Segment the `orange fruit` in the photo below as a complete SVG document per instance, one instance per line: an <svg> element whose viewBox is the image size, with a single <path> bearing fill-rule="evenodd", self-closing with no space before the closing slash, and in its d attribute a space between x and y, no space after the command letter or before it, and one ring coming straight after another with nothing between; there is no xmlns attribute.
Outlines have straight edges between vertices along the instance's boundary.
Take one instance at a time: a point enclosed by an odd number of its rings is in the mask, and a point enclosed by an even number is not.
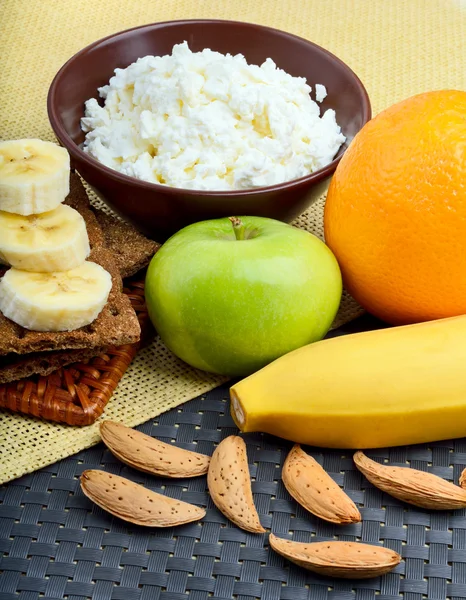
<svg viewBox="0 0 466 600"><path fill-rule="evenodd" d="M392 106L371 120L355 137L342 159L330 184L325 207L325 239L340 264L346 288L361 305L374 315L392 324L404 324L452 316L466 313L466 92L445 90L417 95Z"/></svg>

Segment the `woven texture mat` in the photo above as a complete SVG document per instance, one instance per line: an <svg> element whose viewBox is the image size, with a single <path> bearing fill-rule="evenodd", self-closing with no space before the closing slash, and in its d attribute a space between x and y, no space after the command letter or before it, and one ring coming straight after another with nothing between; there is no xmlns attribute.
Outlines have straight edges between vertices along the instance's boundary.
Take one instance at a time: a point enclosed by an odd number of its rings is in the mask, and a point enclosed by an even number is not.
<svg viewBox="0 0 466 600"><path fill-rule="evenodd" d="M464 0L239 0L230 3L225 0L106 0L100 3L93 0L0 0L0 138L38 137L53 140L46 113L46 94L54 74L69 57L87 44L113 32L155 21L188 18L222 18L249 21L280 28L310 39L335 53L352 67L366 85L375 113L396 101L418 92L446 87L466 89L465 49L466 29L466 5ZM174 357L157 341L139 354L107 407L106 416L133 426L218 385L222 379L188 369ZM96 427L79 430L4 413L0 418L0 481L5 481L34 470L96 443L99 439ZM321 235L323 198L299 220L299 224ZM341 323L359 314L360 309L346 296L339 316Z"/></svg>
<svg viewBox="0 0 466 600"><path fill-rule="evenodd" d="M207 492L205 477L187 480L167 480L143 474L123 465L100 445L11 483L0 491L3 503L0 507L0 551L5 552L0 564L0 600L68 599L119 600L225 600L231 598L243 600L394 600L403 595L406 600L466 598L466 511L430 512L405 505L376 489L356 470L349 454L332 451L310 451L313 455L361 508L362 523L343 526L329 524L309 514L288 495L281 481L281 467L290 445L269 436L247 434L246 439L255 502L264 526L278 535L304 542L332 539L355 540L387 546L401 553L403 560L393 572L383 577L364 581L336 580L319 577L287 562L268 548L267 535L248 534L232 525L215 508ZM82 470L95 468L122 475L158 492L207 508L207 514L201 522L175 528L156 530L129 525L106 513L81 494L78 479ZM226 386L168 412L138 429L188 449L211 454L216 443L237 431L228 413L227 390ZM368 452L378 460L388 459L392 463L429 471L455 482L466 463L466 441L458 440L433 445Z"/></svg>

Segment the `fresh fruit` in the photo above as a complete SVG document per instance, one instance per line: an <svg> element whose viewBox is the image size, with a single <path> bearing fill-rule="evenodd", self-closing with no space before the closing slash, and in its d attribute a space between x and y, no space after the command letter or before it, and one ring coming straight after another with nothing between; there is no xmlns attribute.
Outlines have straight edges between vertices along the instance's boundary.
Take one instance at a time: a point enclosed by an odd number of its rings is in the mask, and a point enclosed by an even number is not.
<svg viewBox="0 0 466 600"><path fill-rule="evenodd" d="M100 432L103 442L119 460L138 470L164 477L182 478L195 477L207 473L210 461L210 457L180 448L163 442L116 422L106 420L100 424Z"/></svg>
<svg viewBox="0 0 466 600"><path fill-rule="evenodd" d="M70 161L67 151L56 144L36 139L0 141L0 210L21 215L37 214L55 209L65 198L69 192Z"/></svg>
<svg viewBox="0 0 466 600"><path fill-rule="evenodd" d="M354 454L355 465L374 486L396 498L410 504L431 510L454 510L466 507L466 490L430 473L410 468L380 464L372 460L359 451Z"/></svg>
<svg viewBox="0 0 466 600"><path fill-rule="evenodd" d="M49 273L32 273L12 268L8 270L0 281L0 311L9 319L27 329L38 331L71 331L89 324L96 319L107 301L112 285L111 275L98 264L87 261L80 266L68 271Z"/></svg>
<svg viewBox="0 0 466 600"><path fill-rule="evenodd" d="M244 432L257 431L266 432L300 443L324 447L347 448L385 447L461 437L466 436L466 421L464 417L466 406L466 315L448 319L336 337L309 345L286 355L260 371L233 385L230 392L232 414L239 428Z"/></svg>
<svg viewBox="0 0 466 600"><path fill-rule="evenodd" d="M256 217L241 217L241 219L218 219L193 224L178 232L164 244L152 260L146 278L146 299L150 317L165 344L179 357L192 366L208 371L228 375L245 375L257 370L286 352L322 338L329 328L338 309L341 295L341 280L338 265L328 248L317 237L278 221Z"/></svg>
<svg viewBox="0 0 466 600"><path fill-rule="evenodd" d="M325 471L314 458L306 454L299 445L295 445L286 458L282 471L282 480L286 488L292 497L307 510L318 517L331 522L341 524L353 523L361 521L361 516L355 504Z"/></svg>
<svg viewBox="0 0 466 600"><path fill-rule="evenodd" d="M387 573L400 563L401 559L399 554L388 548L355 542L337 541L306 543L292 541L279 538L271 533L269 539L270 547L276 552L296 564L308 570L330 577L358 579L377 577Z"/></svg>
<svg viewBox="0 0 466 600"><path fill-rule="evenodd" d="M424 93L405 100L380 113L357 134L339 164L328 191L325 210L325 239L339 261L345 286L358 302L370 312L391 324L403 324L453 316L466 313L466 187L464 183L466 176L465 142L466 134L466 91L445 90Z"/></svg>
<svg viewBox="0 0 466 600"><path fill-rule="evenodd" d="M83 493L96 504L106 511L119 518L135 524L150 527L171 527L199 520L205 516L206 511L198 507L146 489L142 486L122 477L98 470L86 470L81 475L80 482Z"/></svg>
<svg viewBox="0 0 466 600"><path fill-rule="evenodd" d="M64 271L72 269L82 264L89 255L90 249L86 227L83 217L74 209L66 205L60 205L54 210L36 215L23 216L0 211L0 261L21 270L37 272L43 272Z"/></svg>
<svg viewBox="0 0 466 600"><path fill-rule="evenodd" d="M209 467L207 479L208 488L212 499L219 510L231 521L242 529L255 533L266 532L260 523L253 499L246 452L246 446L242 438L235 436L229 436L218 445L213 454Z"/></svg>

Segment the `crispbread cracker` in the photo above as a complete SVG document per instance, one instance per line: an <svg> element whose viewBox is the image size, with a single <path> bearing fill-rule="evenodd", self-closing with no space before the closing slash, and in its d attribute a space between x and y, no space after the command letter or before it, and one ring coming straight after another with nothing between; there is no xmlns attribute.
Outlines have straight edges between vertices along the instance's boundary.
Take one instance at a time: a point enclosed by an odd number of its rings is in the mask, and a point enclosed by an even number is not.
<svg viewBox="0 0 466 600"><path fill-rule="evenodd" d="M79 176L73 172L70 177L70 194L64 202L81 213L85 221L91 247L104 245L111 251L122 278L130 277L149 264L152 257L161 245L148 239L129 223L114 216L106 213L99 209L91 206L85 189Z"/></svg>
<svg viewBox="0 0 466 600"><path fill-rule="evenodd" d="M8 383L13 381L17 381L32 375L37 375L46 376L60 368L74 363L85 362L92 358L101 354L106 350L104 346L103 347L90 348L31 353L22 355L16 354L9 354L5 356L0 356L0 384Z"/></svg>
<svg viewBox="0 0 466 600"><path fill-rule="evenodd" d="M160 247L159 244L145 237L130 224L104 212L97 209L93 209L98 222L102 229L107 247L113 254L116 264L120 271L122 278L130 277L148 265L152 257Z"/></svg>
<svg viewBox="0 0 466 600"><path fill-rule="evenodd" d="M85 222L91 249L98 246L103 246L105 243L105 237L93 211L90 209L90 205L88 197L84 187L79 177L76 173L71 173L70 178L70 192L64 202L66 204L78 211L82 216Z"/></svg>
<svg viewBox="0 0 466 600"><path fill-rule="evenodd" d="M99 264L111 274L113 283L107 304L94 322L87 326L71 332L38 332L26 330L0 314L0 356L12 354L26 354L47 351L100 348L112 345L121 345L138 341L140 334L140 327L135 313L128 298L122 292L122 281L111 252L104 245L104 236L95 216L90 209L88 197L78 175L72 173L70 179L70 193L65 202L80 212L85 221L91 247L90 260Z"/></svg>
<svg viewBox="0 0 466 600"><path fill-rule="evenodd" d="M0 356L12 353L21 354L53 350L90 348L133 343L139 340L140 334L139 322L128 297L122 293L122 280L113 260L112 254L104 246L96 246L91 251L89 260L99 264L111 274L113 285L107 303L95 321L85 327L69 332L38 332L25 329L8 319L0 313Z"/></svg>
<svg viewBox="0 0 466 600"><path fill-rule="evenodd" d="M79 176L75 173L71 173L70 180L70 193L65 203L77 210L84 217L92 250L106 245L112 254L117 267L120 271L121 277L131 276L146 265L160 245L146 238L131 225L90 206L87 194ZM14 352L0 356L0 384L18 380L35 374L45 376L57 369L76 362L82 362L99 355L106 350L102 344L94 347L32 352L21 354ZM115 252L122 248L121 252Z"/></svg>

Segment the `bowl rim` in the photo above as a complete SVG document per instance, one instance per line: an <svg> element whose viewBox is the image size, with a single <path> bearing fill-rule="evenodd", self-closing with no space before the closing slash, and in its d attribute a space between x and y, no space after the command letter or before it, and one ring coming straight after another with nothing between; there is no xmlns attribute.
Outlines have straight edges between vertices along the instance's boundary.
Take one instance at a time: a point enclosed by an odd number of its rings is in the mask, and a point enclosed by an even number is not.
<svg viewBox="0 0 466 600"><path fill-rule="evenodd" d="M47 113L52 128L59 141L68 151L72 157L100 171L112 179L123 184L140 186L144 189L166 194L177 194L182 193L188 196L207 196L213 199L217 196L228 198L255 195L260 195L267 192L284 191L288 189L319 182L328 177L333 173L346 150L327 165L309 174L299 178L268 186L234 190L205 190L175 187L149 182L123 174L102 164L82 150L69 135L62 124L55 108L55 96L61 78L70 63L74 62L77 58L87 53L97 46L110 40L137 30L156 28L167 26L197 24L226 24L246 26L251 29L275 32L287 38L298 40L312 46L320 52L327 55L346 69L354 81L362 99L363 126L371 119L372 115L371 103L366 89L359 77L346 63L331 52L315 43L302 37L277 28L242 21L222 19L183 19L155 22L137 26L116 32L92 42L74 54L63 64L54 77L50 85L47 96Z"/></svg>

